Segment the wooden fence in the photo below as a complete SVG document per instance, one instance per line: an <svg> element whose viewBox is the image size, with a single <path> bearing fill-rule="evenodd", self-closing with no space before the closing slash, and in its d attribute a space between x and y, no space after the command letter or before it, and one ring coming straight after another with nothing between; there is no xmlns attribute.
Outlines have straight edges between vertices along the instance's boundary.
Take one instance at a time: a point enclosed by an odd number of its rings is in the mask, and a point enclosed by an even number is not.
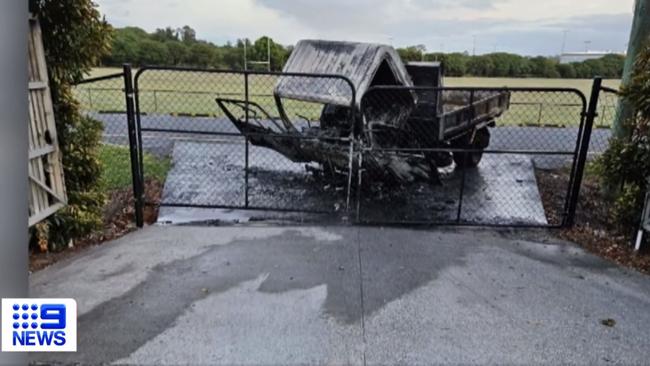
<svg viewBox="0 0 650 366"><path fill-rule="evenodd" d="M50 90L48 86L48 78L44 51L40 26L37 19L29 18L28 62L29 90L29 164L28 168L29 178L29 226L36 224L49 216L65 205L67 200L61 158L61 154L59 149Z"/></svg>

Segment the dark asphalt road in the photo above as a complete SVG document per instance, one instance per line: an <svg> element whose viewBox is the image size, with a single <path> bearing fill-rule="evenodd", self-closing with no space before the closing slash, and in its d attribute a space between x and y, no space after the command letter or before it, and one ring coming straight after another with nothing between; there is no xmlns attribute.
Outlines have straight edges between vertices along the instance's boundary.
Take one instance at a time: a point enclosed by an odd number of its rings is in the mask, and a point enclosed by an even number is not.
<svg viewBox="0 0 650 366"><path fill-rule="evenodd" d="M171 133L143 132L143 145L145 150L158 154L170 155L174 140L186 140L203 141L226 138L231 140L237 137L227 136L187 134L191 132L237 133L238 131L227 118L182 117L166 115L143 115L141 119L141 128L171 129L183 131L185 133ZM573 152L576 146L578 128L503 127L491 128L492 136L489 150L525 150ZM102 121L105 126L104 138L107 142L119 144L128 144L126 117L120 114L93 114L94 117ZM590 146L590 153L602 152L605 148L611 132L606 129L594 129ZM561 164L567 159L549 158L548 156L543 159L535 159L536 163L550 167Z"/></svg>

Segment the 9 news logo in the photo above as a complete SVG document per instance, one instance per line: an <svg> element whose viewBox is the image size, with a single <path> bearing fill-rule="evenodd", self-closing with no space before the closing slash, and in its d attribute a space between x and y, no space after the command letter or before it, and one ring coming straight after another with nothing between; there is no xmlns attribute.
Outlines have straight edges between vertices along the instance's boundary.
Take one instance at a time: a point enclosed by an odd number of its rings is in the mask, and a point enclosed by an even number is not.
<svg viewBox="0 0 650 366"><path fill-rule="evenodd" d="M76 321L77 309L76 301L72 299L2 299L1 310L1 331L0 335L1 345L1 350L7 352L31 352L36 351L59 352L75 352L77 347Z"/></svg>

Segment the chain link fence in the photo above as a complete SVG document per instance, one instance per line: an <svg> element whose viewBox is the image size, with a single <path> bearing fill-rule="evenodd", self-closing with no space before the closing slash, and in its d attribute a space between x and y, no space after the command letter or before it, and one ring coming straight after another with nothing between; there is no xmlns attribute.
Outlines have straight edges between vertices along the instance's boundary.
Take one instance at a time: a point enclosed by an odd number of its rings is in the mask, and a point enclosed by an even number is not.
<svg viewBox="0 0 650 366"><path fill-rule="evenodd" d="M160 207L164 222L164 208L218 209L222 215L239 208L254 213L249 218L270 219L274 218L309 219L318 214L365 223L503 225L510 226L560 226L568 223L580 173L577 164L583 143L587 104L583 93L573 89L529 88L425 88L375 87L358 99L351 82L337 75L301 75L153 67L140 69L133 76L134 142L143 201L150 207ZM86 80L73 89L84 113L104 123L104 149L119 151L126 165L129 158L129 133L124 72ZM601 89L588 151L591 157L605 150L619 99L615 90ZM312 98L315 94L332 96L330 100ZM132 180L131 171L127 171L126 181Z"/></svg>
<svg viewBox="0 0 650 366"><path fill-rule="evenodd" d="M619 107L620 96L617 90L605 87L600 88L597 111L598 115L595 119L590 149L590 154L592 157L600 154L608 147L611 136L611 129L615 122L618 107Z"/></svg>
<svg viewBox="0 0 650 366"><path fill-rule="evenodd" d="M124 73L113 73L107 75L84 80L73 88L73 92L76 99L79 102L80 108L84 114L103 123L103 136L102 141L106 144L128 146L128 138L126 112L124 81Z"/></svg>
<svg viewBox="0 0 650 366"><path fill-rule="evenodd" d="M568 180L553 187L562 190L563 201L544 200L540 193L538 176L560 169L574 170L578 154L578 143L586 110L586 100L580 91L569 89L506 89L446 88L432 89L393 87L374 88L364 95L361 114L365 118L360 159L361 163L357 213L359 222L425 224L454 224L528 226L561 226L567 219L572 183ZM403 107L404 112L398 115L388 114ZM394 176L392 180L385 177L387 170Z"/></svg>
<svg viewBox="0 0 650 366"><path fill-rule="evenodd" d="M145 204L166 207L187 207L191 208L267 210L304 213L344 213L349 202L349 171L342 169L341 159L349 157L351 125L352 114L344 116L343 122L348 126L335 135L321 136L324 104L310 101L309 95L315 89L333 91L332 95L347 105L353 102L354 88L340 76L228 72L185 69L141 69L135 76L137 122L140 133L142 151L170 160L171 166L159 201ZM291 99L279 99L274 93L279 82L284 83L292 95ZM321 158L315 155L320 147L332 153ZM144 181L150 178L144 169Z"/></svg>

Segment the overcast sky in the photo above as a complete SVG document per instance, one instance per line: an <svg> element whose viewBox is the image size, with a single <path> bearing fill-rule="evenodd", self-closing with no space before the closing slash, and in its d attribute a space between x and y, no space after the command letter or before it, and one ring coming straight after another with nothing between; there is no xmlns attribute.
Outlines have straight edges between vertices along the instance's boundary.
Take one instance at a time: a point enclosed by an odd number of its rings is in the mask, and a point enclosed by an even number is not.
<svg viewBox="0 0 650 366"><path fill-rule="evenodd" d="M108 21L116 27L137 26L149 31L168 26L179 27L188 24L197 31L197 37L219 44L245 37L253 39L266 34L281 44L294 44L298 39L309 38L378 42L400 46L424 44L428 51L472 51L476 38L476 53L487 53L495 50L530 55L555 55L560 53L563 38L566 30L566 51L600 50L605 51L621 51L625 49L630 30L634 0L158 0L95 0Z"/></svg>

